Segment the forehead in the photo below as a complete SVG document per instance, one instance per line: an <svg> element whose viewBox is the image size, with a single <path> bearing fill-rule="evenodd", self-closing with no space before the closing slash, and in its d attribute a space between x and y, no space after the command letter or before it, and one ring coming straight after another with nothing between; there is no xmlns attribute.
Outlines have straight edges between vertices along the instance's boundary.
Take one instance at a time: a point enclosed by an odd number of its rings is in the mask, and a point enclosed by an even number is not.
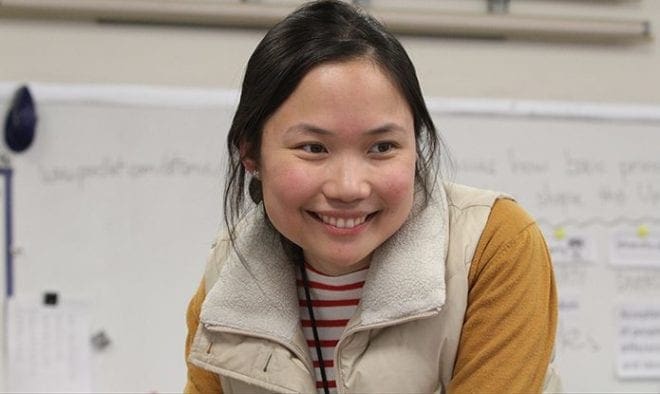
<svg viewBox="0 0 660 394"><path fill-rule="evenodd" d="M412 128L412 114L405 98L386 72L374 62L368 59L358 59L345 62L326 63L315 67L306 74L294 91L276 111L266 123L263 132L271 132L286 129L296 123L305 123L314 125L327 130L357 131L377 128L386 123L400 124L403 129Z"/></svg>
<svg viewBox="0 0 660 394"><path fill-rule="evenodd" d="M374 61L368 58L360 58L348 61L323 63L311 69L301 80L291 96L312 92L320 99L331 99L338 95L347 98L352 98L355 102L357 98L374 100L378 98L387 99L399 99L403 100L403 96L387 71L380 66Z"/></svg>

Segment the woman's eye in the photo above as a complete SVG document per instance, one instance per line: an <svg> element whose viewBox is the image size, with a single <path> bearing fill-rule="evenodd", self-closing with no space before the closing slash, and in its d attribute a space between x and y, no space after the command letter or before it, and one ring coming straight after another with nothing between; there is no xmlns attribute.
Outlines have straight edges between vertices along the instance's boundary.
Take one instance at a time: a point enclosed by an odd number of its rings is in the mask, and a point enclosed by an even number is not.
<svg viewBox="0 0 660 394"><path fill-rule="evenodd" d="M301 149L306 152L309 153L317 154L326 152L326 150L323 145L319 144L305 144L301 146Z"/></svg>
<svg viewBox="0 0 660 394"><path fill-rule="evenodd" d="M370 148L370 153L387 153L393 149L395 147L393 143L389 142L381 142L374 145Z"/></svg>

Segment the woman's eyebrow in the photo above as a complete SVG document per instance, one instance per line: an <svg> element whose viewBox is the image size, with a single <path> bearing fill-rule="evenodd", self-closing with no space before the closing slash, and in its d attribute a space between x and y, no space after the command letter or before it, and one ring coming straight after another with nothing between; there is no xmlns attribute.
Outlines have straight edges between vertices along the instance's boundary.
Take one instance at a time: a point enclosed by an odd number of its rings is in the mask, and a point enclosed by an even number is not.
<svg viewBox="0 0 660 394"><path fill-rule="evenodd" d="M288 128L285 132L285 134L302 133L307 133L323 135L329 135L334 134L330 131L307 123L299 123Z"/></svg>
<svg viewBox="0 0 660 394"><path fill-rule="evenodd" d="M366 134L371 135L375 135L387 133L392 132L401 132L405 133L406 129L402 126L399 125L395 123L387 123L383 125L373 129L366 131Z"/></svg>
<svg viewBox="0 0 660 394"><path fill-rule="evenodd" d="M299 133L308 133L322 135L331 135L335 133L331 131L306 123L301 123L292 126L288 128L285 132L286 134ZM406 132L405 128L395 123L390 122L378 127L365 131L364 134L371 135L376 135L383 134L391 132Z"/></svg>

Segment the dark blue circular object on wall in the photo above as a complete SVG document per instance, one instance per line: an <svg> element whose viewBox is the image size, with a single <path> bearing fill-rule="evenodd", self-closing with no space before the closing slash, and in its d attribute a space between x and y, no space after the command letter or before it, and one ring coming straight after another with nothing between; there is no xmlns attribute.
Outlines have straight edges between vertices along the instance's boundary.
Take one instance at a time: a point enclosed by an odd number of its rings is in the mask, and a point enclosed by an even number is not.
<svg viewBox="0 0 660 394"><path fill-rule="evenodd" d="M16 92L14 96L5 120L4 136L6 143L11 150L15 152L21 152L25 150L30 146L34 139L37 121L36 109L30 92L27 86L22 86Z"/></svg>

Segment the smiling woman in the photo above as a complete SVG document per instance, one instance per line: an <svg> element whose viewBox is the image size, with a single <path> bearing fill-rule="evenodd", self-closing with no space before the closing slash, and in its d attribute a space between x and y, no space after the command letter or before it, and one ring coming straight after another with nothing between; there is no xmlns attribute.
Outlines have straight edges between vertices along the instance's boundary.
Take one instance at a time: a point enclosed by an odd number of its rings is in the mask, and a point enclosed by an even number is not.
<svg viewBox="0 0 660 394"><path fill-rule="evenodd" d="M402 226L411 210L413 202L416 153L413 118L404 98L377 65L368 60L353 60L340 63L321 64L309 72L289 98L269 119L264 126L259 163L245 158L248 167L260 168L265 211L273 226L287 239L302 249L304 260L311 266L324 274L337 275L349 273L367 267L372 252Z"/></svg>
<svg viewBox="0 0 660 394"><path fill-rule="evenodd" d="M457 392L534 392L558 389L558 381L550 364L556 326L556 292L547 249L535 222L514 202L503 194L436 181L438 138L421 93L413 65L399 42L372 18L346 2L327 0L304 5L268 32L248 62L240 100L227 140L230 158L225 197L226 231L220 235L210 255L204 279L189 306L187 356L189 372L185 392ZM244 201L246 185L252 201Z"/></svg>

